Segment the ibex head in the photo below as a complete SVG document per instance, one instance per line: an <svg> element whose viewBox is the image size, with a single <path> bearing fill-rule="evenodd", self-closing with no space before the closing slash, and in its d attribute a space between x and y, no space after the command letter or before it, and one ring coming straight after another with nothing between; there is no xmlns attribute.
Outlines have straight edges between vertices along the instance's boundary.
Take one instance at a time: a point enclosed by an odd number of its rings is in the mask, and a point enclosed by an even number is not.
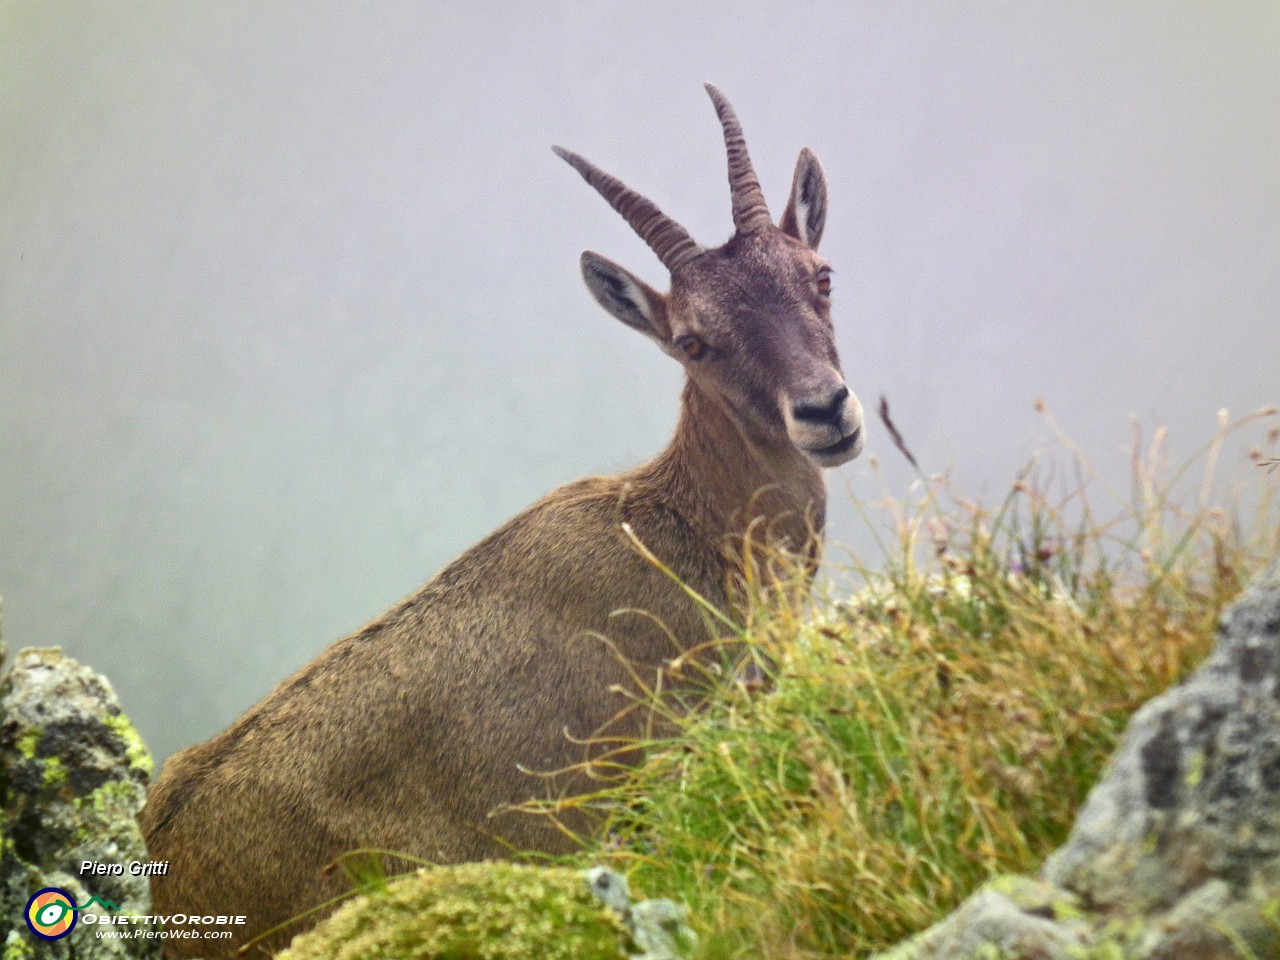
<svg viewBox="0 0 1280 960"><path fill-rule="evenodd" d="M735 234L721 247L703 249L683 228L644 197L574 153L555 148L631 225L671 272L670 293L663 295L617 264L590 251L580 261L586 284L599 303L618 319L655 340L663 350L680 361L694 384L720 404L748 435L765 444L790 443L820 467L834 467L857 456L863 448L862 406L845 383L836 349L830 313L831 269L816 251L824 228L827 196L825 178L816 156L806 148L800 153L786 210L777 226L772 222L734 110L718 89L707 84L725 135Z"/></svg>

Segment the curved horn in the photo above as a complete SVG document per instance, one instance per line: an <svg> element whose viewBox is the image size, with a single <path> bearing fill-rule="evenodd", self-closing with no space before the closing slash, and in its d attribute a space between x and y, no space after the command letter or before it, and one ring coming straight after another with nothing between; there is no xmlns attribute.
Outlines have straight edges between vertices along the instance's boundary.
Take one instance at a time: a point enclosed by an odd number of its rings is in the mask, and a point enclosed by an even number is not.
<svg viewBox="0 0 1280 960"><path fill-rule="evenodd" d="M749 157L740 123L732 107L724 96L714 85L707 83L705 87L714 104L723 129L728 158L728 167L734 225L739 233L752 233L772 224L764 197Z"/></svg>
<svg viewBox="0 0 1280 960"><path fill-rule="evenodd" d="M553 151L576 169L587 183L603 196L647 244L671 272L702 252L703 248L693 240L686 230L665 214L652 202L577 154L554 145Z"/></svg>

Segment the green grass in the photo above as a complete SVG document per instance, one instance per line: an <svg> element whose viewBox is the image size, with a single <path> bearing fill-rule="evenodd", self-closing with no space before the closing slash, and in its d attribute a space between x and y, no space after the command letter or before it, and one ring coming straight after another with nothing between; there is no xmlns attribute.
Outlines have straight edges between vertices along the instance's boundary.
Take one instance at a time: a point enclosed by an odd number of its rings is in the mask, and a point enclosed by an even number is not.
<svg viewBox="0 0 1280 960"><path fill-rule="evenodd" d="M1023 470L999 503L986 507L962 497L944 478L921 478L910 500L888 498L861 507L874 528L884 531L879 562L846 570L843 602L839 578L815 599L801 574L749 583L743 627L726 631L726 648L755 666L705 667L706 658L691 657L683 668L699 675L706 702L686 712L666 694L651 705L679 725L678 735L650 745L646 762L578 803L593 808L607 820L603 840L588 844L576 862L608 864L625 872L640 895L683 899L700 933L699 957L813 958L866 956L939 920L989 876L1032 871L1061 841L1135 708L1192 671L1211 647L1217 613L1280 548L1274 463L1278 432L1264 412L1221 428L1190 463L1168 467L1161 433L1144 452L1136 438L1131 489L1126 496L1103 492L1082 455L1067 441ZM1244 490L1216 480L1217 462L1229 433L1259 432Z"/></svg>

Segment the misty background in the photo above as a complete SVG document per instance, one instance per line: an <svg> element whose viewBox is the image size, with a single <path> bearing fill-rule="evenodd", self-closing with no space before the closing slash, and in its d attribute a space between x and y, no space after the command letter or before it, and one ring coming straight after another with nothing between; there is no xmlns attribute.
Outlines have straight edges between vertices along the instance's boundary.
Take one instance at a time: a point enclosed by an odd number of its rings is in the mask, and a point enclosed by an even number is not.
<svg viewBox="0 0 1280 960"><path fill-rule="evenodd" d="M8 647L56 645L107 674L157 758L219 731L294 669L416 588L452 557L552 487L584 474L615 471L656 454L675 427L679 367L594 305L577 273L579 251L593 248L665 289L665 271L617 215L548 149L555 142L580 152L654 200L707 245L731 233L722 136L701 83L716 82L734 102L774 215L781 213L799 147L815 149L832 190L823 252L835 267L835 317L845 374L870 411L882 392L926 472L952 470L961 489L998 498L1046 433L1036 398L1122 487L1130 420L1171 426L1174 450L1188 452L1208 437L1220 407L1239 414L1276 401L1280 346L1280 7L1274 3L628 3L0 2L0 591ZM875 563L873 544L848 495L878 497L877 459L891 492L904 494L913 476L873 418L866 456L832 474L829 538Z"/></svg>

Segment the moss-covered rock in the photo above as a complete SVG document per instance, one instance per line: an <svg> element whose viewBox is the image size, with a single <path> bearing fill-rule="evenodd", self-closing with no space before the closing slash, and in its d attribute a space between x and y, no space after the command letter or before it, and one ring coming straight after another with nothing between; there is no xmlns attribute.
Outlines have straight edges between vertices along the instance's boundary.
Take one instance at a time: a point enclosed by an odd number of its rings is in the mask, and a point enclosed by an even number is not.
<svg viewBox="0 0 1280 960"><path fill-rule="evenodd" d="M668 946L690 940L678 907L664 900L631 903L619 876L594 871L588 876L574 869L488 862L427 869L389 881L384 889L357 896L320 925L296 938L290 948L277 956L282 960L505 960L534 957L544 960L655 960L675 956Z"/></svg>
<svg viewBox="0 0 1280 960"><path fill-rule="evenodd" d="M149 754L121 709L108 680L54 649L25 649L18 654L11 669L0 682L0 925L0 959L11 960L37 956L54 960L104 960L158 957L159 942L152 939L101 939L82 928L55 942L36 941L21 920L30 895L47 886L66 890L86 914L106 912L98 903L84 907L93 897L108 901L128 913L146 914L150 911L149 880L124 870L121 876L80 875L80 864L86 861L123 865L148 860L136 818L144 802L152 766Z"/></svg>

